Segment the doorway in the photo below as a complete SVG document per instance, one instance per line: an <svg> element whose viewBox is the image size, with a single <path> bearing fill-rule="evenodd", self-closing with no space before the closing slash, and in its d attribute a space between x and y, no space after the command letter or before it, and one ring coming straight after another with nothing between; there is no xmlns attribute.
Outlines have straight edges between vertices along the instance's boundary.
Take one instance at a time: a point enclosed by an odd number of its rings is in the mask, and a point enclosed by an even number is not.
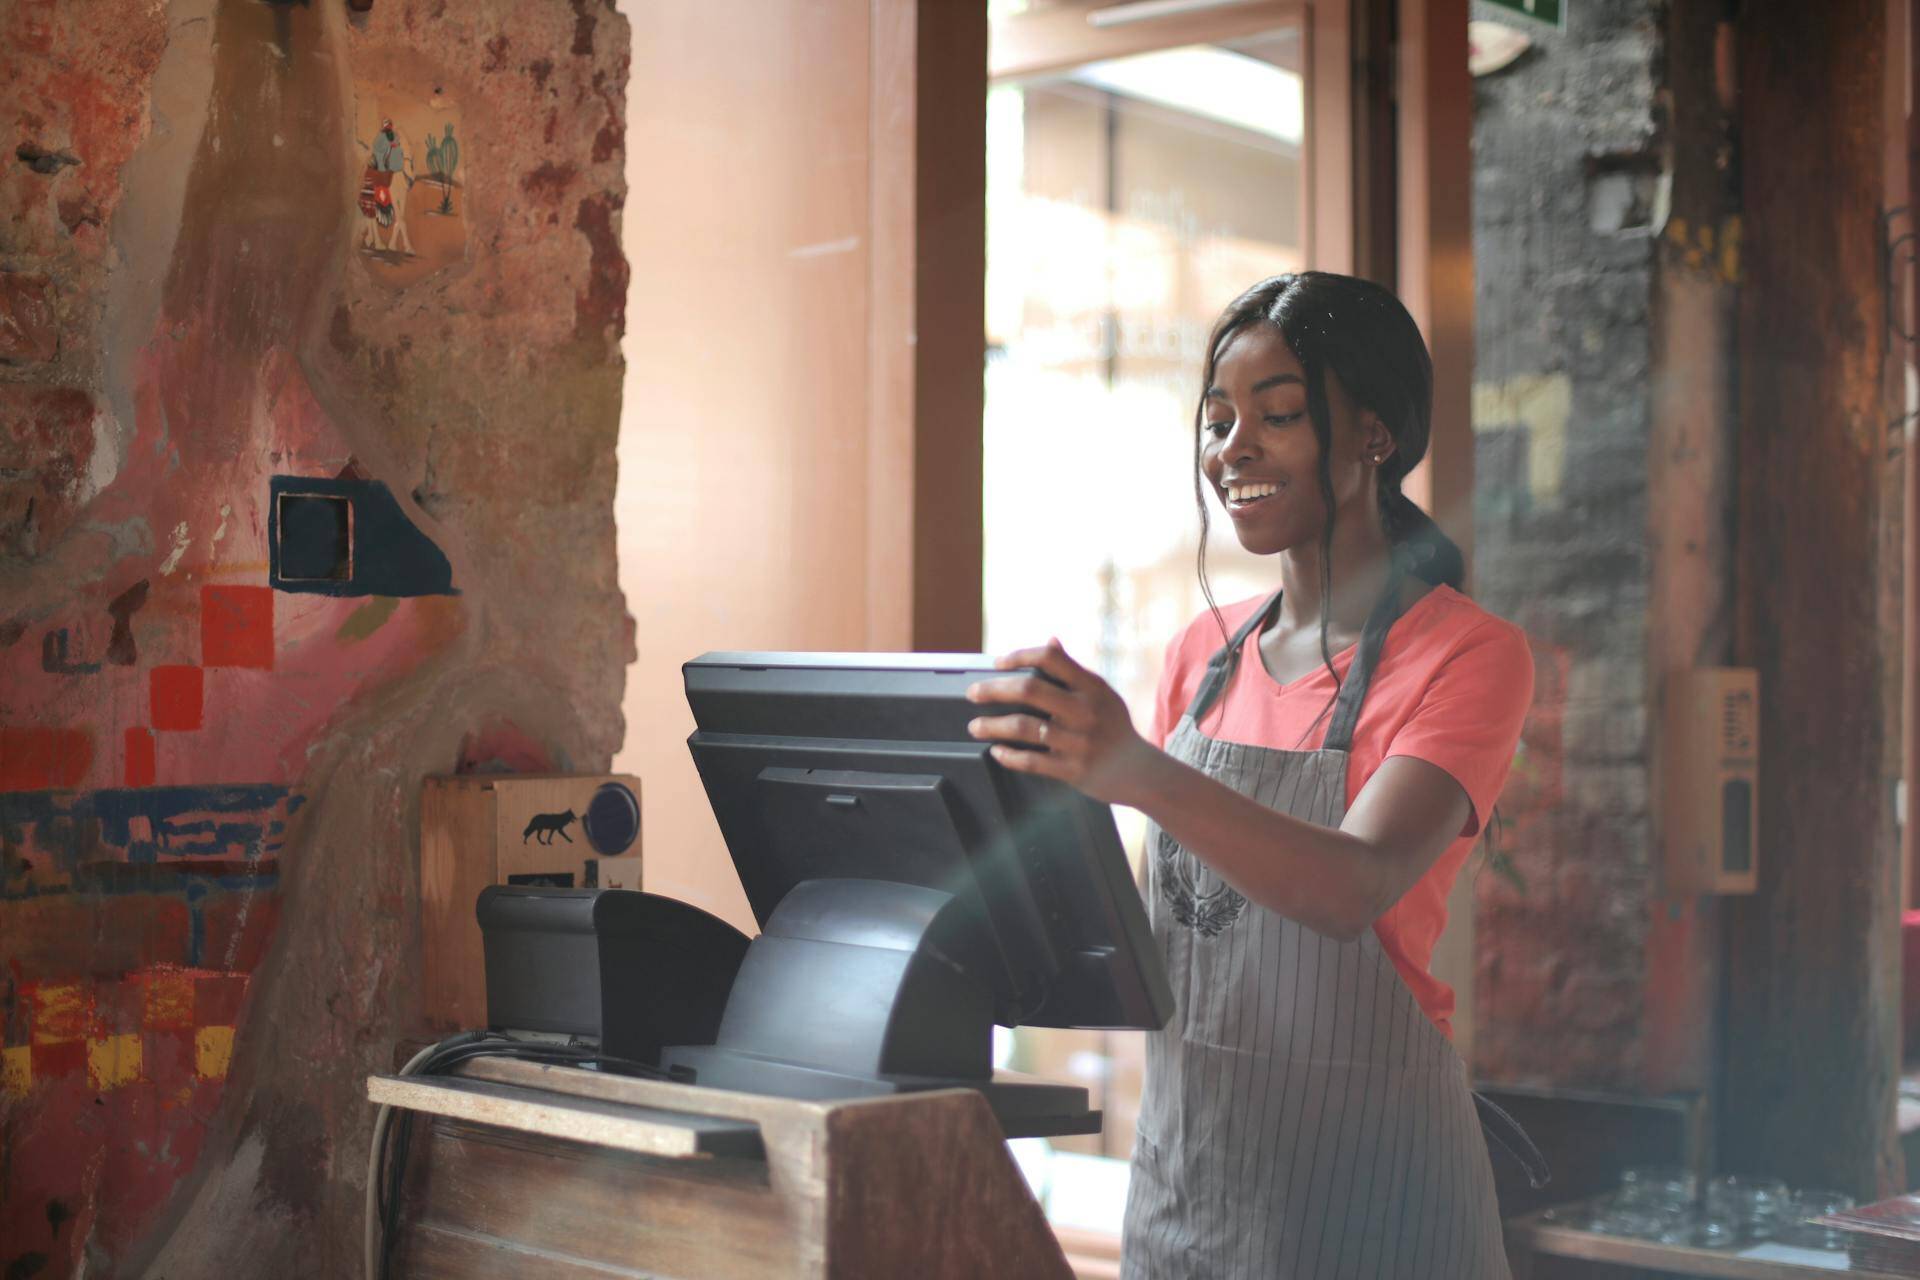
<svg viewBox="0 0 1920 1280"><path fill-rule="evenodd" d="M983 611L986 651L999 653L1058 635L1069 651L1121 691L1145 734L1167 640L1206 607L1196 569L1201 529L1193 474L1194 416L1209 329L1225 303L1256 279L1306 268L1353 271L1354 226L1350 12L1346 3L1043 3L993 5L988 109ZM1141 1034L1026 1028L1002 1035L1002 1065L1086 1085L1107 1116L1102 1134L1013 1145L1068 1247L1097 1254L1118 1236L1145 1057ZM1208 547L1208 580L1223 603L1266 591L1271 570L1225 537ZM1121 809L1121 831L1138 875L1144 819Z"/></svg>

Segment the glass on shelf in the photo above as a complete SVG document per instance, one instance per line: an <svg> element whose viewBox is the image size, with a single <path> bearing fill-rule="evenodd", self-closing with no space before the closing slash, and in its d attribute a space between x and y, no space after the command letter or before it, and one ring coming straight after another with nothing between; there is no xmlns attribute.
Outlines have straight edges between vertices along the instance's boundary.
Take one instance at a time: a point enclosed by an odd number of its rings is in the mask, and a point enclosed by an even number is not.
<svg viewBox="0 0 1920 1280"><path fill-rule="evenodd" d="M1598 1233L1645 1239L1655 1238L1667 1226L1666 1215L1657 1211L1630 1205L1621 1205L1615 1200L1603 1206L1593 1219L1590 1229Z"/></svg>
<svg viewBox="0 0 1920 1280"><path fill-rule="evenodd" d="M1743 1243L1737 1221L1725 1211L1703 1206L1695 1215L1692 1224L1691 1238L1685 1242L1699 1248L1717 1249L1730 1248Z"/></svg>
<svg viewBox="0 0 1920 1280"><path fill-rule="evenodd" d="M1598 1208L1591 1229L1601 1233L1674 1243L1691 1243L1697 1181L1690 1171L1671 1167L1649 1166L1630 1168L1623 1173L1619 1190Z"/></svg>
<svg viewBox="0 0 1920 1280"><path fill-rule="evenodd" d="M1650 1166L1625 1169L1617 1191L1603 1199L1548 1210L1541 1219L1555 1225L1679 1246L1713 1249L1739 1249L1772 1240L1805 1248L1844 1252L1844 1235L1810 1221L1854 1207L1855 1201L1843 1192L1817 1189L1790 1190L1781 1180L1727 1175L1711 1179L1701 1197L1699 1179L1690 1171L1674 1167Z"/></svg>
<svg viewBox="0 0 1920 1280"><path fill-rule="evenodd" d="M1663 1166L1629 1167L1621 1174L1621 1183L1615 1199L1624 1204L1665 1209L1689 1209L1697 1201L1698 1185L1695 1175L1687 1169Z"/></svg>
<svg viewBox="0 0 1920 1280"><path fill-rule="evenodd" d="M1731 1224L1737 1243L1750 1244L1771 1239L1779 1229L1788 1207L1788 1187L1779 1180L1728 1175L1716 1178L1707 1187L1706 1206L1708 1214L1726 1218Z"/></svg>
<svg viewBox="0 0 1920 1280"><path fill-rule="evenodd" d="M1842 1192L1822 1189L1800 1189L1792 1192L1778 1238L1785 1242L1809 1248L1844 1252L1847 1246L1844 1233L1818 1224L1811 1220L1852 1209L1857 1203L1854 1198Z"/></svg>

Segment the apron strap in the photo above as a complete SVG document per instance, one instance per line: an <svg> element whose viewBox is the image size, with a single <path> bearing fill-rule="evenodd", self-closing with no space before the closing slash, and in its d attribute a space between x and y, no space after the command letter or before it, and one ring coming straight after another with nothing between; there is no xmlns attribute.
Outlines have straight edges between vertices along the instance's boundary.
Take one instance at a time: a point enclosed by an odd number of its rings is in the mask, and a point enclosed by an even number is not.
<svg viewBox="0 0 1920 1280"><path fill-rule="evenodd" d="M1368 618L1347 675L1338 693L1323 749L1346 752L1350 750L1363 704L1388 632L1401 613L1400 597L1404 571L1399 554L1389 556L1390 569L1387 586Z"/></svg>
<svg viewBox="0 0 1920 1280"><path fill-rule="evenodd" d="M1227 686L1236 670L1241 650L1248 637L1277 617L1282 593L1277 590L1260 608L1252 613L1233 635L1230 640L1209 659L1202 679L1185 713L1198 725Z"/></svg>
<svg viewBox="0 0 1920 1280"><path fill-rule="evenodd" d="M1503 1150L1520 1165L1533 1189L1543 1189L1551 1179L1551 1172L1547 1161L1518 1122L1508 1113L1484 1095L1476 1092L1472 1096L1489 1148Z"/></svg>
<svg viewBox="0 0 1920 1280"><path fill-rule="evenodd" d="M1400 589L1405 570L1398 553L1390 557L1389 583L1369 617L1346 679L1340 685L1323 750L1349 751L1362 707L1388 631L1400 615ZM1252 634L1270 624L1278 614L1283 593L1276 591L1260 608L1251 614L1222 648L1210 657L1203 678L1187 709L1187 714L1197 725L1223 693L1235 673L1244 644Z"/></svg>

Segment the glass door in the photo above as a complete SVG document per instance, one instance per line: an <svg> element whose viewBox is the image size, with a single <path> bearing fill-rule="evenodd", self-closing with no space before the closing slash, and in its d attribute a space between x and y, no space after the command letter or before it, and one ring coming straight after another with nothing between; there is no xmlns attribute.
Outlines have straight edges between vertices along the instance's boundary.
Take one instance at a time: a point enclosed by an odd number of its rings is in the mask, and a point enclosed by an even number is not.
<svg viewBox="0 0 1920 1280"><path fill-rule="evenodd" d="M986 648L992 653L1058 635L1072 653L1116 685L1146 732L1166 643L1205 606L1196 574L1199 528L1194 474L1195 412L1208 330L1226 303L1259 278L1308 267L1351 269L1345 7L1152 0L1149 4L996 4L988 117L984 609ZM1105 1235L1118 1233L1144 1057L1140 1034L1021 1029L1002 1041L1004 1065L1087 1084L1107 1114L1103 1134L1014 1145L1057 1226ZM1209 576L1222 603L1269 589L1264 573L1227 535L1208 547ZM1122 829L1137 870L1144 822L1123 810ZM1231 527L1218 508L1210 512L1216 531Z"/></svg>

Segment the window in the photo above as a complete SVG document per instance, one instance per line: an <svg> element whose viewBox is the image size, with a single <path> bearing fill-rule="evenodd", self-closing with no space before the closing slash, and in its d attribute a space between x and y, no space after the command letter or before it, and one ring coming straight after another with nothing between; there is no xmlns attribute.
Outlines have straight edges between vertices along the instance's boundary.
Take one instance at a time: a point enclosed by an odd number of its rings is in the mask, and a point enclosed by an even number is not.
<svg viewBox="0 0 1920 1280"><path fill-rule="evenodd" d="M1191 18L1165 24L1178 42L1154 47L1152 23L1101 28L1087 17L1131 8L1057 4L998 14L988 118L984 600L986 649L993 653L1058 635L1072 653L1116 685L1146 732L1166 642L1206 605L1195 572L1199 530L1193 478L1194 414L1209 328L1227 302L1256 279L1312 265L1343 267L1315 251L1326 224L1314 195L1311 20L1299 6L1241 5L1219 9L1206 33ZM1107 1116L1100 1136L1015 1143L1016 1153L1057 1226L1118 1233L1144 1060L1141 1034L1026 1029L1002 1038L1004 1065L1087 1085ZM1222 603L1268 589L1269 575L1226 534L1209 544L1209 576ZM1138 870L1145 821L1122 810L1121 830ZM1215 507L1215 533L1229 525Z"/></svg>

